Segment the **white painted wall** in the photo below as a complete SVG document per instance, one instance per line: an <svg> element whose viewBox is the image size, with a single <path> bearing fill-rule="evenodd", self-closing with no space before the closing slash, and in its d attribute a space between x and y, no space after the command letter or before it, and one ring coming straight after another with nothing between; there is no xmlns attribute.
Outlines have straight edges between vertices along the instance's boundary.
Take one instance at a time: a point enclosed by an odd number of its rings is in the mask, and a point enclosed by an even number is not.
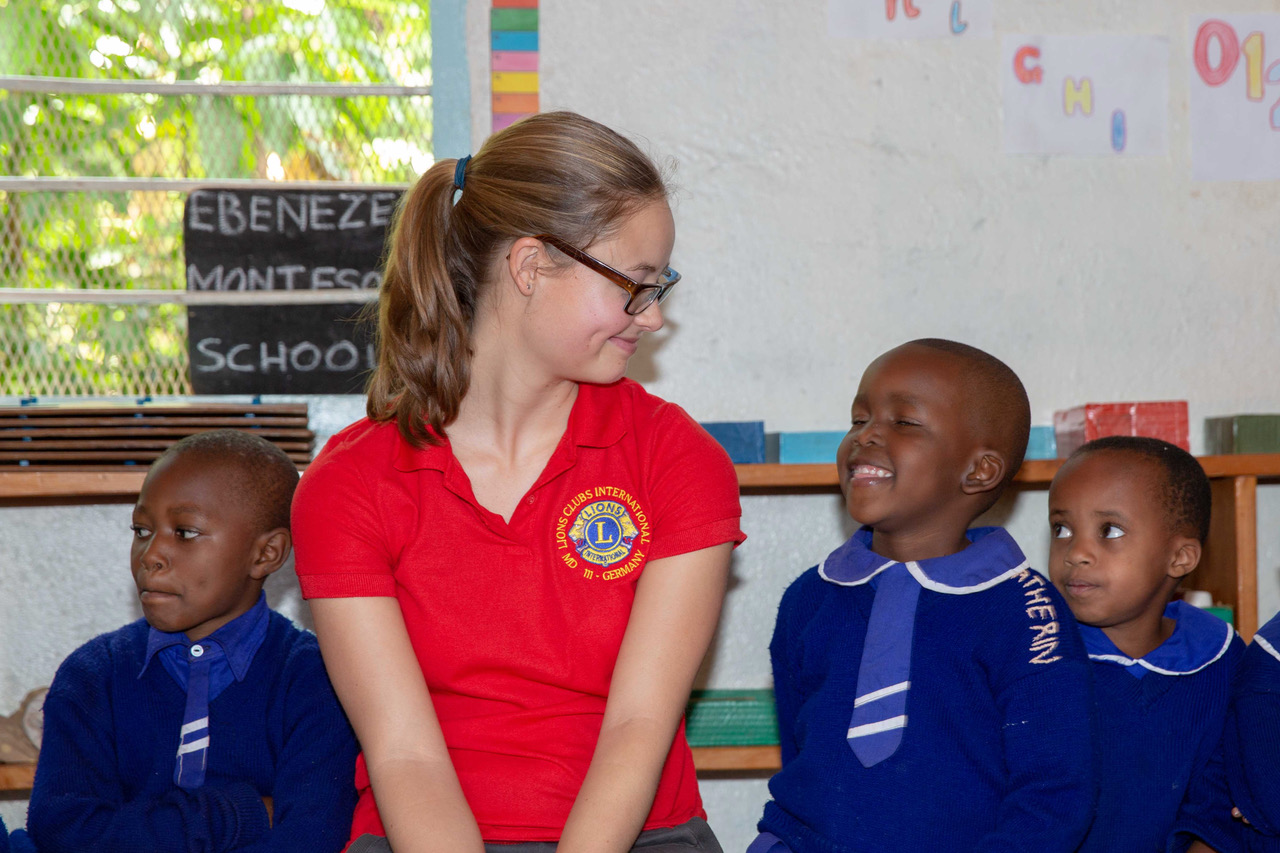
<svg viewBox="0 0 1280 853"><path fill-rule="evenodd" d="M1187 115L1187 19L1191 14L1277 11L1275 0L1135 0L1131 2L996 0L996 39L970 42L860 43L827 39L824 2L768 3L757 0L653 0L646 4L588 0L543 0L541 33L543 107L577 109L639 139L656 155L676 159L677 266L686 278L666 308L667 326L637 358L631 374L703 420L764 419L772 429L843 429L857 377L875 355L909 338L942 335L982 346L1008 361L1025 380L1037 422L1048 423L1054 410L1089 400L1188 398L1195 450L1202 448L1199 425L1207 415L1280 410L1280 295L1279 192L1274 184L1208 184L1191 182ZM1004 156L1000 151L999 36L1004 33L1158 33L1171 39L1172 145L1169 157L1138 161ZM10 712L28 688L47 683L59 660L83 640L138 616L126 565L127 506L0 509L0 713ZM788 581L838 544L849 530L834 494L744 499L746 542L735 558L735 581L704 679L712 687L757 687L769 683L767 648L777 600ZM729 851L744 849L767 793L762 780L705 782L711 821ZM1280 609L1280 485L1259 493L1260 616ZM1037 565L1046 560L1044 491L1008 498L996 510ZM477 146L487 130L487 1L469 0L468 20ZM362 412L358 399L323 400L315 429L329 433ZM271 602L297 618L306 616L290 577L275 578ZM21 823L21 803L0 804L5 821Z"/></svg>

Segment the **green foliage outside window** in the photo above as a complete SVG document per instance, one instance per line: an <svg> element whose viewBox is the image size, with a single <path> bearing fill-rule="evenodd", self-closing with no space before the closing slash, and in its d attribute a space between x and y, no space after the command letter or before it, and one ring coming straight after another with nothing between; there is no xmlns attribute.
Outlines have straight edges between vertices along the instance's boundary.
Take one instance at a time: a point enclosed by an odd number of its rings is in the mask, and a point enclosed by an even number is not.
<svg viewBox="0 0 1280 853"><path fill-rule="evenodd" d="M49 94L10 91L0 86L0 176L331 180L406 183L431 163L431 106L426 97L281 95ZM429 11L423 0L79 0L0 0L0 75L167 82L257 82L430 85ZM183 289L181 236L184 193L167 190L108 191L95 187L80 191L0 191L0 287L76 289ZM185 310L178 306L60 305L0 305L0 394L59 393L180 393L186 389Z"/></svg>

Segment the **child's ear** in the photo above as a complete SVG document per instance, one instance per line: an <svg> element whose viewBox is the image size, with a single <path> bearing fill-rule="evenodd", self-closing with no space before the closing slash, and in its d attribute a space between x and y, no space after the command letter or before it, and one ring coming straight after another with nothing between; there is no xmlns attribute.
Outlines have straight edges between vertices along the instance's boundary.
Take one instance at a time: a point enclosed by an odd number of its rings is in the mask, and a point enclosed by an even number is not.
<svg viewBox="0 0 1280 853"><path fill-rule="evenodd" d="M976 453L962 481L962 489L965 494L978 494L996 489L1003 480L1007 467L1007 462L1000 452L984 447Z"/></svg>
<svg viewBox="0 0 1280 853"><path fill-rule="evenodd" d="M282 566L290 554L292 541L290 531L286 528L277 528L260 534L255 543L254 558L249 576L258 580L264 580Z"/></svg>
<svg viewBox="0 0 1280 853"><path fill-rule="evenodd" d="M1183 536L1174 538L1173 544L1174 550L1168 574L1171 577L1180 579L1187 575L1197 567L1202 555L1202 544L1194 538Z"/></svg>

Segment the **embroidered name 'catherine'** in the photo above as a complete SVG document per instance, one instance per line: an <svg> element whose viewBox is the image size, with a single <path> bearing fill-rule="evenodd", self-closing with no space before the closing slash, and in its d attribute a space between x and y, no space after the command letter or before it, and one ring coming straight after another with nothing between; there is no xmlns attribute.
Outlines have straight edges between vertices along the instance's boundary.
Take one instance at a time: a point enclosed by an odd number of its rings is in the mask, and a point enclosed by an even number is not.
<svg viewBox="0 0 1280 853"><path fill-rule="evenodd" d="M1024 569L1016 578L1024 590L1026 614L1031 623L1028 627L1034 633L1028 649L1031 654L1030 664L1047 664L1060 660L1062 656L1053 654L1059 646L1059 624L1052 601L1045 591L1048 581L1044 576L1030 569Z"/></svg>

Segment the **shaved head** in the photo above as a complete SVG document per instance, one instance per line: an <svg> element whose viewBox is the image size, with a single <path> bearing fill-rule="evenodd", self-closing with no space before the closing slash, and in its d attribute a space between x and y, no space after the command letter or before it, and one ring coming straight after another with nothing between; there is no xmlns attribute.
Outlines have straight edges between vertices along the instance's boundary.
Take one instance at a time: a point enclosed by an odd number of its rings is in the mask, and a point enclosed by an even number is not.
<svg viewBox="0 0 1280 853"><path fill-rule="evenodd" d="M216 429L185 437L169 448L152 466L157 468L163 460L180 455L192 455L219 469L233 471L236 494L232 497L251 512L262 531L290 527L291 500L299 478L297 469L286 453L270 442L249 432L232 429Z"/></svg>
<svg viewBox="0 0 1280 853"><path fill-rule="evenodd" d="M973 435L976 440L1003 454L1008 466L1001 484L1002 489L1015 476L1023 461L1030 432L1031 418L1029 400L1023 384L1014 371L1002 361L986 352L970 345L944 339L928 338L910 341L902 347L920 347L949 355L962 362L965 380L965 394L970 410Z"/></svg>

